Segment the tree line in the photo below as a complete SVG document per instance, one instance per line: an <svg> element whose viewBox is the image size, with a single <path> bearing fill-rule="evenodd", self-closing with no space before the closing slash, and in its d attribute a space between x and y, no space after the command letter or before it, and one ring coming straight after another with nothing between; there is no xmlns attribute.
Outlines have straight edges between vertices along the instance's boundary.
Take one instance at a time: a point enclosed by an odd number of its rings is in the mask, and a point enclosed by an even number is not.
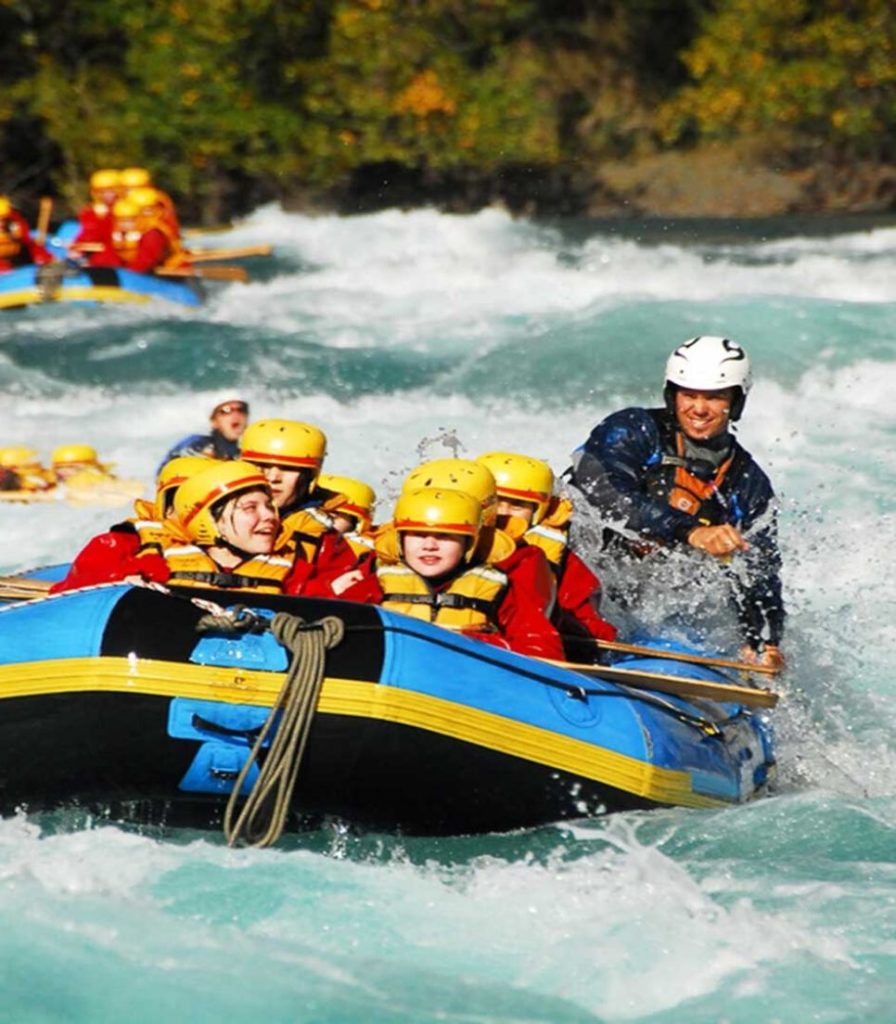
<svg viewBox="0 0 896 1024"><path fill-rule="evenodd" d="M319 205L422 200L454 192L472 203L552 188L574 198L599 182L601 164L718 141L755 140L769 161L796 168L811 162L893 161L896 145L896 28L892 0L201 0L0 0L0 188L21 203L49 193L71 210L84 200L90 171L103 166L146 165L191 220L211 223L272 197Z"/></svg>

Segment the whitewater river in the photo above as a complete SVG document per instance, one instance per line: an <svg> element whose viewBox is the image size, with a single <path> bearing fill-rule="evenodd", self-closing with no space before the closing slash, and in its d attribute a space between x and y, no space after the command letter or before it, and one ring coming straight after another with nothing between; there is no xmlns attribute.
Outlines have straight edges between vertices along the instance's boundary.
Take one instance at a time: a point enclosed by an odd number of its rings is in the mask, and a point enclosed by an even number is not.
<svg viewBox="0 0 896 1024"><path fill-rule="evenodd" d="M267 851L228 850L218 836L182 833L169 837L20 817L0 823L0 1021L23 1022L483 1022L882 1022L896 1021L896 230L857 225L823 236L792 223L760 237L756 230L613 232L600 225L538 226L494 211L464 217L425 212L310 218L266 207L213 245L274 242L277 256L255 264L253 284L220 286L201 310L50 307L0 318L1 443L30 443L45 455L64 441L88 442L149 489L156 462L175 439L205 425L213 394L234 386L251 397L253 418L275 415L314 421L329 435L328 469L364 478L377 488L384 517L402 474L423 457L508 448L547 458L559 472L598 419L622 405L657 403L666 354L695 333L729 333L750 351L756 375L739 436L771 474L780 498L790 665L776 717L781 771L776 795L747 806L713 811L662 810L503 835L434 840L322 830ZM109 509L0 506L0 573L68 559L89 536L115 520Z"/></svg>

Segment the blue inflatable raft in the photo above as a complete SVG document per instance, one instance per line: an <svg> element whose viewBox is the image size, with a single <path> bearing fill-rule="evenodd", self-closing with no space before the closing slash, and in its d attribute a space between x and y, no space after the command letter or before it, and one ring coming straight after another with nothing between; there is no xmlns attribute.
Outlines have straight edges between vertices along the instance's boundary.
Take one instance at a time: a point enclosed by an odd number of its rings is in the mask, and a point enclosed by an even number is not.
<svg viewBox="0 0 896 1024"><path fill-rule="evenodd" d="M150 274L142 274L122 269L78 267L63 263L51 263L41 266L30 265L0 273L0 309L16 309L37 304L58 303L98 304L103 303L146 303L157 299L195 307L203 302L203 295L197 283L190 279L171 280Z"/></svg>
<svg viewBox="0 0 896 1024"><path fill-rule="evenodd" d="M264 624L279 610L311 620L335 614L346 624L344 640L328 653L326 671L286 824L290 831L331 816L366 827L422 834L447 834L505 830L620 810L670 805L709 807L748 800L762 792L774 768L774 753L765 714L740 704L678 697L623 685L612 668L577 671L514 654L369 605L276 596L239 596ZM292 657L267 629L238 633L209 627L197 598L235 602L221 591L167 593L117 583L9 605L0 610L0 812L78 806L117 820L207 828L219 828L227 798L282 687ZM663 660L660 650L656 659L627 660L618 667L715 681L720 677L691 664Z"/></svg>

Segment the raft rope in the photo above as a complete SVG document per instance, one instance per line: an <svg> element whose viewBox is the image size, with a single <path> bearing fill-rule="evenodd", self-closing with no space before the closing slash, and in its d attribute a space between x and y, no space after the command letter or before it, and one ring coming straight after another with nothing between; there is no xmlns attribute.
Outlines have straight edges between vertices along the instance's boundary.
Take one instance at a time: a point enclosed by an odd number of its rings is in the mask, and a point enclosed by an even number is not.
<svg viewBox="0 0 896 1024"><path fill-rule="evenodd" d="M233 786L224 815L223 831L229 846L244 845L263 847L273 845L282 834L325 674L327 651L339 645L345 633L345 623L333 615L309 623L300 617L282 612L275 614L270 622L244 606L236 606L229 611L218 609L204 616L197 624L198 631L257 632L269 628L276 640L293 654L283 686ZM238 815L236 809L244 781L276 724L276 729L256 780Z"/></svg>

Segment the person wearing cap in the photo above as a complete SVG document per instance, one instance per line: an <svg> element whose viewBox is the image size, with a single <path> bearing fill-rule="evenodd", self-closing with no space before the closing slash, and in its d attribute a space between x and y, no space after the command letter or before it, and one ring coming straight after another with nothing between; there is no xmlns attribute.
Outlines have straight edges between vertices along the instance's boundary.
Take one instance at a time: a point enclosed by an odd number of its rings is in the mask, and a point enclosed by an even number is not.
<svg viewBox="0 0 896 1024"><path fill-rule="evenodd" d="M673 351L666 364L663 408L628 408L612 414L597 425L586 442L574 453L570 481L599 513L604 547L623 557L632 571L641 560L657 571L664 562L669 572L668 589L700 591L694 582L688 589L680 578L671 583L674 550L689 552L705 561L710 581L723 577L736 610L744 658L778 670L785 664L780 648L785 615L783 606L774 491L766 474L732 434L732 425L740 418L752 383L750 360L742 347L730 338L704 335L688 340Z"/></svg>
<svg viewBox="0 0 896 1024"><path fill-rule="evenodd" d="M234 391L218 396L210 415L210 431L205 434L190 434L178 441L166 454L160 463L157 472L168 462L177 456L196 455L219 460L232 460L240 457L239 441L248 426L249 402Z"/></svg>
<svg viewBox="0 0 896 1024"><path fill-rule="evenodd" d="M20 266L49 263L52 258L48 251L32 237L27 221L22 214L13 207L7 196L0 194L0 271L7 271Z"/></svg>

